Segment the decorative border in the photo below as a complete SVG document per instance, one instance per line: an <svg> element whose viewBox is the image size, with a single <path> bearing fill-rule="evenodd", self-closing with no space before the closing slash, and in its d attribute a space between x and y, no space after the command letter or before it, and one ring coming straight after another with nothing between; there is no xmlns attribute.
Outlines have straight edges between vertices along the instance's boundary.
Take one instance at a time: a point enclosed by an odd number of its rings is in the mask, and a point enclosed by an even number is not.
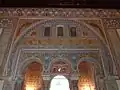
<svg viewBox="0 0 120 90"><path fill-rule="evenodd" d="M79 9L75 8L77 9L65 8L0 8L0 16L19 16L26 17L30 16L41 17L77 17L81 18L86 17L93 18L97 17L98 18L105 18L116 17L120 17L120 10L110 9L88 9L90 8L86 9Z"/></svg>
<svg viewBox="0 0 120 90"><path fill-rule="evenodd" d="M32 56L28 57L26 57L27 59L27 62L31 62L32 61L28 60L30 58L34 58L35 60L36 56L35 57L33 53L38 53L43 55L41 56L45 56L43 54L47 53L48 54L53 52L54 54L57 50L58 51L60 50L55 48L53 49L40 49L36 51L36 49L20 49L18 52L18 54L16 58L15 57L16 61L14 61L18 63L15 65L16 68L17 69L13 71L16 71L12 73L15 73L12 75L16 75L17 71L17 70L19 68L18 65L19 62L20 66L20 67L24 67L21 65L21 63L26 61L26 59L22 57L24 56L20 55L24 52L31 53ZM99 49L61 49L61 52L56 52L59 53L69 53L67 54L74 53L86 53L84 52L88 53L92 52L99 53ZM12 67L13 69L14 67L15 62ZM42 64L44 62L40 60ZM25 59L21 61L20 60L20 59ZM54 59L53 57L52 59Z"/></svg>

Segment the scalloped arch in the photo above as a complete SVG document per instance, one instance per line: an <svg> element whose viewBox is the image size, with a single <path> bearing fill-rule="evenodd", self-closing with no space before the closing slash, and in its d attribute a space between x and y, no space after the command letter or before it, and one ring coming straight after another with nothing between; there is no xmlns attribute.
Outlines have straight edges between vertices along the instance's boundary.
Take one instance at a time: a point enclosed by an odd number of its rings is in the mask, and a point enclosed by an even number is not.
<svg viewBox="0 0 120 90"><path fill-rule="evenodd" d="M77 71L79 71L78 68L79 64L84 61L91 63L94 63L96 68L98 67L100 72L102 72L102 70L101 66L99 62L97 62L97 60L91 57L85 57L81 58L78 62L77 67Z"/></svg>
<svg viewBox="0 0 120 90"><path fill-rule="evenodd" d="M22 75L22 73L26 70L27 66L33 62L36 62L40 64L42 68L42 73L43 71L44 67L43 69L43 64L41 60L39 58L33 57L29 57L31 58L28 58L21 63L20 64L18 68L17 75Z"/></svg>

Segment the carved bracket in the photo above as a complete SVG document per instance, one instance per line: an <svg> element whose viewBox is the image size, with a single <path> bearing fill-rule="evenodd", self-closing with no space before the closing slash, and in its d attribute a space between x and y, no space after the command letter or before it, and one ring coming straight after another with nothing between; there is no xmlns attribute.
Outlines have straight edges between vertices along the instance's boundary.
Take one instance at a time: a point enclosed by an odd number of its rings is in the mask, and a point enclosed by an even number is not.
<svg viewBox="0 0 120 90"><path fill-rule="evenodd" d="M120 28L120 18L116 18L112 19L106 18L108 19L103 19L104 26L105 24L106 26L105 27L109 29L116 29Z"/></svg>

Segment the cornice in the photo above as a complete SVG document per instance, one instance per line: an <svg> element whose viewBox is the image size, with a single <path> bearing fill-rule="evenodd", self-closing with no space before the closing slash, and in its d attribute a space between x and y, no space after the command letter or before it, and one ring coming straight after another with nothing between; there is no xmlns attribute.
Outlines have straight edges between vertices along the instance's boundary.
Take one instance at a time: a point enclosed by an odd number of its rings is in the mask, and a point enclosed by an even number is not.
<svg viewBox="0 0 120 90"><path fill-rule="evenodd" d="M96 18L94 17L99 18L109 18L120 17L120 10L112 9L91 9L87 8L87 9L69 8L0 8L0 16L4 16L5 18L5 16L20 17L64 17L62 18L66 17L73 18L71 17L84 18Z"/></svg>

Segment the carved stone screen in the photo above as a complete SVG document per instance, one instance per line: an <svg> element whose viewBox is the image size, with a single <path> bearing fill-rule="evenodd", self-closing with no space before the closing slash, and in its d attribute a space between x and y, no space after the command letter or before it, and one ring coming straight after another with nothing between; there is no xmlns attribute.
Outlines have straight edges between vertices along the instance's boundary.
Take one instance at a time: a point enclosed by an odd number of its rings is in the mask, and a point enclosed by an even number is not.
<svg viewBox="0 0 120 90"><path fill-rule="evenodd" d="M65 62L61 61L57 61L53 63L51 67L51 74L69 74L71 72L71 68L69 64Z"/></svg>

